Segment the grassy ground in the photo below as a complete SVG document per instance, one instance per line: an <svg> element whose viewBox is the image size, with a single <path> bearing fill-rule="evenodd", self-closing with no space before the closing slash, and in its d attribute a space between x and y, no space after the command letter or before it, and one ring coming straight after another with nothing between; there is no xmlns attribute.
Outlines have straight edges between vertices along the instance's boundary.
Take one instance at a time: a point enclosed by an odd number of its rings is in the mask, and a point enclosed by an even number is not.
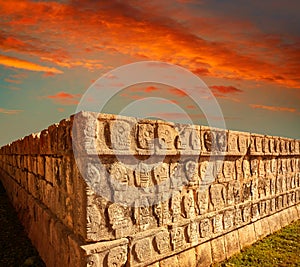
<svg viewBox="0 0 300 267"><path fill-rule="evenodd" d="M234 256L227 261L217 265L215 265L220 267L235 266L268 267L283 266L300 266L300 219L292 224L269 236L251 246L235 256Z"/></svg>

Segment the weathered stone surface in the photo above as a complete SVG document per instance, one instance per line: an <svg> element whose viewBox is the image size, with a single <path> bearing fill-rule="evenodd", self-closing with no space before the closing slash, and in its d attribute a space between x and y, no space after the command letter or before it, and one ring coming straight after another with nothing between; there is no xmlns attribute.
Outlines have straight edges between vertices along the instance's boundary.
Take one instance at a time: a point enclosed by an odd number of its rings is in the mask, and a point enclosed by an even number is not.
<svg viewBox="0 0 300 267"><path fill-rule="evenodd" d="M0 149L0 174L9 196L18 211L26 229L48 266L124 266L207 266L232 255L242 248L290 223L300 217L300 169L299 140L216 129L203 126L184 125L145 119L141 120L113 115L82 112L39 133L30 135ZM128 191L135 187L141 192L140 200ZM81 141L73 144L80 156L75 159L71 139ZM104 192L109 199L104 198L99 192ZM59 256L61 251L65 251L65 255Z"/></svg>

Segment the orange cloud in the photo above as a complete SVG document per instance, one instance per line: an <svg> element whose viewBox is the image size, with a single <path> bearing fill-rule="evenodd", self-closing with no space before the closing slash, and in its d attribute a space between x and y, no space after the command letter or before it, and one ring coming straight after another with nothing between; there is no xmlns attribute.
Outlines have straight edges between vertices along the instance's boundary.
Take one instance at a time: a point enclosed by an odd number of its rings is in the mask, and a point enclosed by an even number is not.
<svg viewBox="0 0 300 267"><path fill-rule="evenodd" d="M5 25L6 29L12 36L7 36L15 39L5 39L7 49L13 49L20 54L33 55L44 61L51 62L64 68L83 67L92 70L104 68L105 64L101 60L91 59L91 56L98 57L100 53L121 57L113 63L120 65L126 61L128 56L134 61L138 54L148 59L165 61L186 67L198 74L221 78L250 80L271 82L289 87L300 88L300 63L299 59L300 53L299 46L288 36L276 36L264 33L258 29L251 22L229 18L219 19L201 16L192 16L191 11L183 8L171 8L170 17L166 18L165 5L159 6L146 1L88 1L78 0L65 3L40 1L20 1L13 0L0 2L2 17L8 21ZM61 51L62 44L68 44L63 46L68 51ZM26 41L26 38L30 39L30 47ZM25 20L25 24L17 22ZM21 46L26 42L26 48ZM46 44L40 40L47 40Z"/></svg>
<svg viewBox="0 0 300 267"><path fill-rule="evenodd" d="M169 90L171 94L181 97L187 96L187 93L185 91L174 88L170 88Z"/></svg>
<svg viewBox="0 0 300 267"><path fill-rule="evenodd" d="M51 99L56 103L63 105L77 105L79 102L79 98L82 96L79 94L71 94L64 92L58 92L58 93L54 95L50 95L46 96L46 98Z"/></svg>
<svg viewBox="0 0 300 267"><path fill-rule="evenodd" d="M24 111L22 110L12 110L8 109L0 108L0 113L9 115L13 115L18 114Z"/></svg>
<svg viewBox="0 0 300 267"><path fill-rule="evenodd" d="M211 88L214 93L228 94L237 93L239 93L243 91L233 86L223 86L213 85L215 86L210 86L210 90Z"/></svg>
<svg viewBox="0 0 300 267"><path fill-rule="evenodd" d="M55 68L50 67L42 66L38 64L12 57L1 55L0 56L0 65L2 65L6 67L10 67L14 68L27 70L39 72L50 72L58 74L64 73L62 71Z"/></svg>
<svg viewBox="0 0 300 267"><path fill-rule="evenodd" d="M157 87L151 86L149 86L145 88L144 91L148 93L149 92L151 92L159 90Z"/></svg>
<svg viewBox="0 0 300 267"><path fill-rule="evenodd" d="M282 107L276 106L271 106L255 104L250 104L250 108L251 107L255 109L262 109L271 111L284 112L289 112L293 113L297 111L295 108Z"/></svg>

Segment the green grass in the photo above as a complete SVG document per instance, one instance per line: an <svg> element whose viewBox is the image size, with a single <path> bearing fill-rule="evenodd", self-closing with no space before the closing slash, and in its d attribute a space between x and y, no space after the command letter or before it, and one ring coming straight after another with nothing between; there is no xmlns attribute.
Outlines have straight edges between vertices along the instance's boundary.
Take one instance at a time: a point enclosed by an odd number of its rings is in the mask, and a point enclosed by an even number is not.
<svg viewBox="0 0 300 267"><path fill-rule="evenodd" d="M300 219L290 225L252 245L251 247L247 248L240 253L234 256L225 262L215 265L219 267L240 266L262 267L265 266L300 266Z"/></svg>

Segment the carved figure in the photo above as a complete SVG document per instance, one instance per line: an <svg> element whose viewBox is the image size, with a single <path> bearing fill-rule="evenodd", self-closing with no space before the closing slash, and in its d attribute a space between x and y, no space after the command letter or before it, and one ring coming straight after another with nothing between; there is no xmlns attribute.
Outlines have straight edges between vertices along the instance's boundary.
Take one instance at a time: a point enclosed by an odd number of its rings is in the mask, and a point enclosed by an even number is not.
<svg viewBox="0 0 300 267"><path fill-rule="evenodd" d="M198 224L195 222L191 222L188 226L187 231L189 243L193 244L191 245L196 245L198 243L199 239L199 235Z"/></svg>
<svg viewBox="0 0 300 267"><path fill-rule="evenodd" d="M223 214L218 214L214 216L213 219L213 225L214 233L220 233L223 229Z"/></svg>
<svg viewBox="0 0 300 267"><path fill-rule="evenodd" d="M111 178L113 178L113 180L114 190L119 191L126 191L128 187L129 179L127 169L122 163L116 162L115 163L111 165L110 172Z"/></svg>
<svg viewBox="0 0 300 267"><path fill-rule="evenodd" d="M171 220L169 210L169 204L166 200L166 202L161 202L157 203L154 207L154 213L158 221L158 225L160 226L168 224L170 221Z"/></svg>
<svg viewBox="0 0 300 267"><path fill-rule="evenodd" d="M207 190L198 190L196 195L197 197L197 209L199 214L204 214L208 211L209 203L209 195Z"/></svg>
<svg viewBox="0 0 300 267"><path fill-rule="evenodd" d="M190 133L191 135L190 129L185 126L182 126L177 129L178 133L178 135L176 139L176 148L178 149L182 149L182 150L190 148L189 147L189 141Z"/></svg>
<svg viewBox="0 0 300 267"><path fill-rule="evenodd" d="M179 219L181 214L181 200L180 193L176 193L178 194L174 194L171 199L171 206L172 216L173 222L178 222Z"/></svg>
<svg viewBox="0 0 300 267"><path fill-rule="evenodd" d="M227 149L227 134L224 132L218 132L217 135L217 145L218 151L225 152Z"/></svg>
<svg viewBox="0 0 300 267"><path fill-rule="evenodd" d="M129 124L128 123L124 121L116 120L117 121L112 121L110 124L110 130L111 144L113 149L120 150L128 150L130 146L130 132L131 128Z"/></svg>
<svg viewBox="0 0 300 267"><path fill-rule="evenodd" d="M138 262L142 262L150 258L151 258L152 252L151 242L150 242L149 238L147 238L137 241L135 245L134 246L134 250L136 258Z"/></svg>
<svg viewBox="0 0 300 267"><path fill-rule="evenodd" d="M232 210L228 210L224 212L223 221L224 225L224 229L226 230L231 229L234 225L234 211Z"/></svg>
<svg viewBox="0 0 300 267"><path fill-rule="evenodd" d="M239 182L235 180L228 183L227 194L227 202L229 205L238 204L240 201L240 186Z"/></svg>
<svg viewBox="0 0 300 267"><path fill-rule="evenodd" d="M154 126L150 124L146 123L144 124L139 124L138 127L138 144L141 149L153 149L154 145Z"/></svg>
<svg viewBox="0 0 300 267"><path fill-rule="evenodd" d="M228 143L228 149L229 153L233 153L238 152L237 141L238 143L237 135L233 133L231 133L229 134Z"/></svg>
<svg viewBox="0 0 300 267"><path fill-rule="evenodd" d="M170 167L170 173L171 183L171 187L172 189L176 189L183 185L183 176L182 172L183 172L182 168L182 164L178 163L172 163Z"/></svg>
<svg viewBox="0 0 300 267"><path fill-rule="evenodd" d="M204 143L205 149L209 152L213 151L212 150L213 145L214 147L214 135L211 131L207 131L203 133L205 134L203 136L204 140Z"/></svg>
<svg viewBox="0 0 300 267"><path fill-rule="evenodd" d="M193 218L195 215L195 208L193 192L192 190L188 190L183 197L184 214L186 218Z"/></svg>
<svg viewBox="0 0 300 267"><path fill-rule="evenodd" d="M94 255L89 255L87 258L87 267L96 267L100 266L100 262L99 257L97 254L92 254Z"/></svg>
<svg viewBox="0 0 300 267"><path fill-rule="evenodd" d="M216 210L223 208L225 205L225 189L224 185L220 184L212 184L210 188L210 192L211 202L213 206L213 209Z"/></svg>
<svg viewBox="0 0 300 267"><path fill-rule="evenodd" d="M201 141L200 132L198 129L192 128L191 137L191 142L192 148L193 150L197 150L201 149L201 144L200 139Z"/></svg>
<svg viewBox="0 0 300 267"><path fill-rule="evenodd" d="M198 178L198 164L196 162L192 161L187 161L185 165L185 172L190 185L197 185L199 183Z"/></svg>
<svg viewBox="0 0 300 267"><path fill-rule="evenodd" d="M200 221L200 234L202 238L209 237L212 232L212 228L210 219L204 219Z"/></svg>
<svg viewBox="0 0 300 267"><path fill-rule="evenodd" d="M170 239L169 232L165 230L160 232L154 237L155 246L159 254L163 254L168 252L170 249Z"/></svg>
<svg viewBox="0 0 300 267"><path fill-rule="evenodd" d="M156 183L158 186L158 192L165 192L169 190L169 165L166 163L161 163L161 164L154 168L154 176Z"/></svg>
<svg viewBox="0 0 300 267"><path fill-rule="evenodd" d="M120 247L118 247L110 249L107 259L108 267L120 267L124 266L127 260L127 251L126 247L122 246ZM99 266L101 265L96 265Z"/></svg>
<svg viewBox="0 0 300 267"><path fill-rule="evenodd" d="M148 165L141 162L138 166L138 168L135 172L136 176L136 182L138 186L142 188L146 188L150 186L151 184L151 170L149 166Z"/></svg>
<svg viewBox="0 0 300 267"><path fill-rule="evenodd" d="M245 154L246 154L248 149L247 139L246 136L242 135L240 135L238 136L238 140L239 152Z"/></svg>
<svg viewBox="0 0 300 267"><path fill-rule="evenodd" d="M158 127L159 145L161 149L163 149L172 150L174 147L175 136L174 135L174 129L169 125L160 124Z"/></svg>
<svg viewBox="0 0 300 267"><path fill-rule="evenodd" d="M114 230L117 237L121 236L124 233L122 232L126 232L128 227L130 226L129 223L130 220L127 214L126 209L125 207L120 205L116 203L112 203L108 208L108 210L109 222Z"/></svg>
<svg viewBox="0 0 300 267"><path fill-rule="evenodd" d="M145 230L149 228L151 222L150 209L149 204L145 202L146 203L142 203L142 205L136 205L135 209L134 210L134 218L136 223L141 231Z"/></svg>
<svg viewBox="0 0 300 267"><path fill-rule="evenodd" d="M244 177L245 179L249 179L251 176L250 168L250 164L248 160L246 159L244 159L243 162L243 169Z"/></svg>
<svg viewBox="0 0 300 267"><path fill-rule="evenodd" d="M173 229L171 233L171 241L173 246L173 250L175 250L182 247L184 244L184 232L182 227L177 227Z"/></svg>

